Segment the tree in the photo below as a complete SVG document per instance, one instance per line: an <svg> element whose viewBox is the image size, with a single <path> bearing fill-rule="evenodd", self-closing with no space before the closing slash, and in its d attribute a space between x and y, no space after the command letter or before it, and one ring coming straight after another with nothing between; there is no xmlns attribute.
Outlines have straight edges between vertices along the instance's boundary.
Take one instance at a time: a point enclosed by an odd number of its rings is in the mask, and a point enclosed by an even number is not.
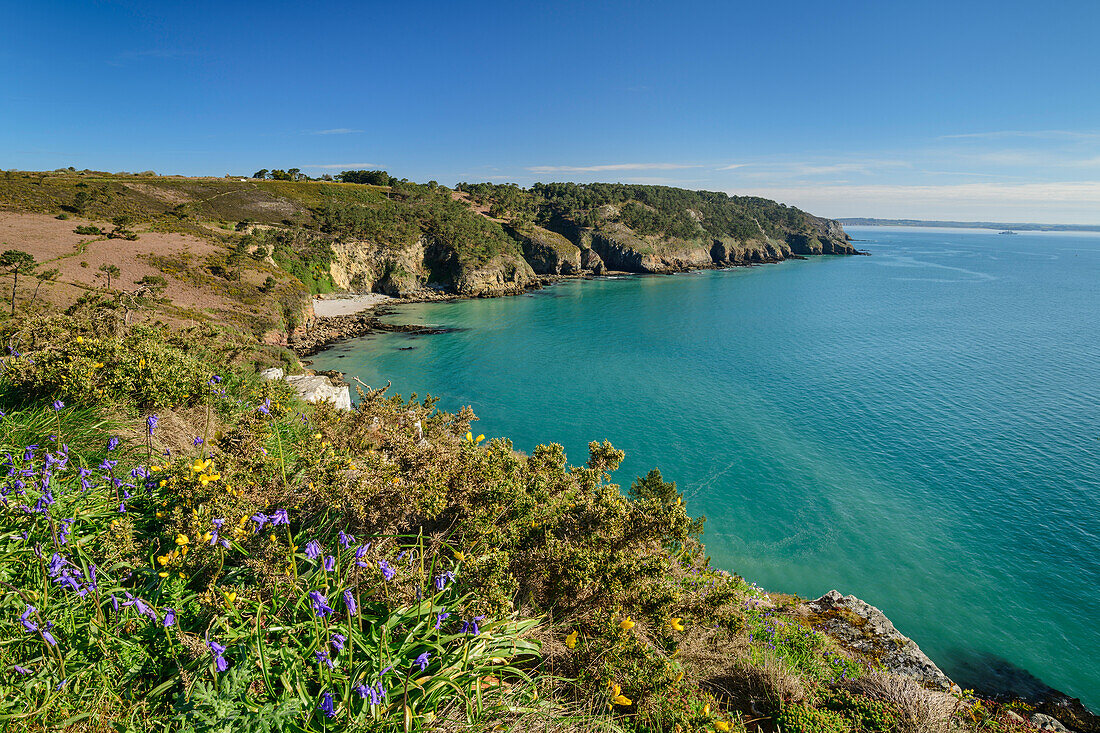
<svg viewBox="0 0 1100 733"><path fill-rule="evenodd" d="M261 169L252 175L253 179L266 179L268 174L268 169Z"/></svg>
<svg viewBox="0 0 1100 733"><path fill-rule="evenodd" d="M0 266L12 274L14 279L11 300L11 313L15 314L15 302L19 274L30 274L37 265L35 258L31 254L21 250L6 250L0 256Z"/></svg>
<svg viewBox="0 0 1100 733"><path fill-rule="evenodd" d="M290 179L296 181L300 179L300 169L296 168L290 168L287 172Z"/></svg>
<svg viewBox="0 0 1100 733"><path fill-rule="evenodd" d="M250 245L250 239L242 237L232 249L227 257L227 266L234 279L241 280L241 268L242 264L249 253Z"/></svg>
<svg viewBox="0 0 1100 733"><path fill-rule="evenodd" d="M137 235L128 228L133 221L133 217L128 215L117 215L112 220L116 228L108 234L109 238L137 239Z"/></svg>
<svg viewBox="0 0 1100 733"><path fill-rule="evenodd" d="M99 267L99 271L106 279L106 288L110 291L112 278L117 278L121 273L120 269L115 265L111 264L104 264Z"/></svg>
<svg viewBox="0 0 1100 733"><path fill-rule="evenodd" d="M39 291L39 290L44 282L53 282L57 280L59 274L59 270L55 268L34 273L37 283L31 302L32 304L36 301Z"/></svg>

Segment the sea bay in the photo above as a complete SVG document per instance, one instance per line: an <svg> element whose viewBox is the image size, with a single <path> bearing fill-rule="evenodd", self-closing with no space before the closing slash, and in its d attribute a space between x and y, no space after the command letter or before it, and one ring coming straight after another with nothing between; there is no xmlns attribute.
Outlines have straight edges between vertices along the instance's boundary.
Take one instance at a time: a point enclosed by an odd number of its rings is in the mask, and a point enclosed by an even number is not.
<svg viewBox="0 0 1100 733"><path fill-rule="evenodd" d="M732 270L566 282L524 296L401 306L391 319L454 328L439 335L376 334L337 345L313 358L315 369L335 369L402 394L437 395L446 411L470 404L481 419L474 431L508 438L523 452L542 442L562 443L574 464L584 463L588 441L608 439L628 455L615 478L623 486L655 466L689 496L689 510L708 516L704 540L714 563L772 590L815 597L835 587L879 607L951 676L964 686L1023 689L1031 676L1100 708L1100 632L1095 609L1100 565L1100 235L1030 232L1008 237L981 230L849 228L872 257L829 257Z"/></svg>

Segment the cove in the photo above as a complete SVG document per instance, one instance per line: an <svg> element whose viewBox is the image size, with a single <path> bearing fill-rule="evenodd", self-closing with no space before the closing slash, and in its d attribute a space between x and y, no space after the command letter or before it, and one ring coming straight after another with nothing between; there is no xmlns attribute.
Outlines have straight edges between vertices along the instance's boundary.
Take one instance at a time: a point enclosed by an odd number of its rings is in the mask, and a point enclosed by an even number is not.
<svg viewBox="0 0 1100 733"><path fill-rule="evenodd" d="M1070 233L1023 233L1012 238L974 230L849 228L869 257L828 257L722 271L567 282L523 296L400 306L391 320L454 329L438 335L375 334L340 344L313 357L313 368L338 370L398 393L440 396L445 411L471 405L480 419L474 431L509 438L522 452L549 441L563 444L574 464L584 463L588 441L607 439L628 454L615 479L624 487L654 466L688 494L690 512L708 516L704 538L713 563L772 590L816 597L834 587L879 607L959 684L985 690L1022 689L1041 681L1100 709L1100 627L1095 610L1100 560L1100 236Z"/></svg>

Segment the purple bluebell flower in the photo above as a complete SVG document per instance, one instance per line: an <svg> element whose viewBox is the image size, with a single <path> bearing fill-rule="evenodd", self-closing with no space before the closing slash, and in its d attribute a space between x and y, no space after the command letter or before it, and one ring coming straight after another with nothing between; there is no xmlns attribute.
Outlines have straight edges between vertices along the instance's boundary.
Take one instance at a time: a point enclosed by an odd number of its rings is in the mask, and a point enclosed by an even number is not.
<svg viewBox="0 0 1100 733"><path fill-rule="evenodd" d="M442 624L451 614L445 611L437 614L437 618L434 629L438 630L441 629Z"/></svg>
<svg viewBox="0 0 1100 733"><path fill-rule="evenodd" d="M309 596L314 612L318 618L323 618L333 614L333 609L328 605L327 600L319 591L310 591Z"/></svg>
<svg viewBox="0 0 1100 733"><path fill-rule="evenodd" d="M107 446L107 450L112 451L116 449L120 442L117 437L112 437L108 442Z"/></svg>
<svg viewBox="0 0 1100 733"><path fill-rule="evenodd" d="M228 663L224 656L224 654L227 649L226 647L214 641L208 641L207 644L213 656L217 671L224 672L228 667Z"/></svg>
<svg viewBox="0 0 1100 733"><path fill-rule="evenodd" d="M124 502L119 504L117 511L119 513L126 513L126 510Z"/></svg>
<svg viewBox="0 0 1100 733"><path fill-rule="evenodd" d="M353 594L348 590L343 590L343 599L349 615L357 615L357 606Z"/></svg>
<svg viewBox="0 0 1100 733"><path fill-rule="evenodd" d="M339 633L333 633L332 636L331 643L334 649L339 652L343 650L347 639L346 636Z"/></svg>
<svg viewBox="0 0 1100 733"><path fill-rule="evenodd" d="M453 581L456 575L453 571L446 571L437 576L434 580L434 584L437 591L443 591L449 583Z"/></svg>
<svg viewBox="0 0 1100 733"><path fill-rule="evenodd" d="M31 674L31 670L30 670L18 665L13 665L13 669L18 673L23 674Z"/></svg>
<svg viewBox="0 0 1100 733"><path fill-rule="evenodd" d="M47 622L46 628L41 630L41 634L43 638L46 642L52 646L57 646L57 642L50 630L53 626L53 622Z"/></svg>
<svg viewBox="0 0 1100 733"><path fill-rule="evenodd" d="M270 410L271 402L270 398L266 398L256 409L261 415L266 416L270 416Z"/></svg>
<svg viewBox="0 0 1100 733"><path fill-rule="evenodd" d="M360 696L360 697L365 699L369 694L371 689L361 683L353 688Z"/></svg>
<svg viewBox="0 0 1100 733"><path fill-rule="evenodd" d="M396 574L396 570L384 560L379 560L379 566L386 581L390 581Z"/></svg>
<svg viewBox="0 0 1100 733"><path fill-rule="evenodd" d="M193 446L196 447L203 445L204 441L203 437L197 436L193 439Z"/></svg>
<svg viewBox="0 0 1100 733"><path fill-rule="evenodd" d="M174 609L170 608L165 608L165 614L163 620L163 625L165 628L173 626L175 622L176 613Z"/></svg>
<svg viewBox="0 0 1100 733"><path fill-rule="evenodd" d="M335 717L335 712L332 694L328 692L324 692L322 695L322 701L318 708L328 717L331 718Z"/></svg>
<svg viewBox="0 0 1100 733"><path fill-rule="evenodd" d="M334 669L334 665L329 656L324 650L317 650L314 654L315 658L319 663L323 663L327 665L329 669Z"/></svg>
<svg viewBox="0 0 1100 733"><path fill-rule="evenodd" d="M152 436L155 429L156 429L159 420L156 414L150 414L146 420L147 432L149 436Z"/></svg>
<svg viewBox="0 0 1100 733"><path fill-rule="evenodd" d="M285 509L278 509L271 516L271 523L273 526L284 525L289 525L289 520L287 512Z"/></svg>
<svg viewBox="0 0 1100 733"><path fill-rule="evenodd" d="M59 411L64 408L64 403L60 400L56 400L51 404L51 408L55 411Z"/></svg>
<svg viewBox="0 0 1100 733"><path fill-rule="evenodd" d="M335 569L336 558L331 555L327 555L324 560L324 568L326 572L331 572Z"/></svg>
<svg viewBox="0 0 1100 733"><path fill-rule="evenodd" d="M257 533L270 521L269 517L261 512L258 512L249 519L257 524L255 530Z"/></svg>
<svg viewBox="0 0 1100 733"><path fill-rule="evenodd" d="M339 541L341 545L345 548L347 548L354 544L355 539L354 536L346 534L342 530L339 533Z"/></svg>
<svg viewBox="0 0 1100 733"><path fill-rule="evenodd" d="M33 632L38 630L38 625L29 619L30 615L38 612L33 606L27 605L27 610L20 616L20 622L27 631Z"/></svg>
<svg viewBox="0 0 1100 733"><path fill-rule="evenodd" d="M429 663L430 652L423 652L414 660L414 664L419 665L422 672L426 669Z"/></svg>
<svg viewBox="0 0 1100 733"><path fill-rule="evenodd" d="M305 553L308 558L312 560L316 559L321 553L321 548L319 544L316 540L310 540L305 547Z"/></svg>

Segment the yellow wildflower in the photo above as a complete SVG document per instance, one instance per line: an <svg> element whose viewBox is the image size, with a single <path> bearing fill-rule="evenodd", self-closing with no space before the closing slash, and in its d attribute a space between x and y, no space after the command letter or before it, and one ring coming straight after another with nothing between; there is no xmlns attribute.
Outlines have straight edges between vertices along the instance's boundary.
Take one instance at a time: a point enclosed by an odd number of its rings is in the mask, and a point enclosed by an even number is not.
<svg viewBox="0 0 1100 733"><path fill-rule="evenodd" d="M269 539L272 543L277 541L276 535L273 533L269 535Z"/></svg>
<svg viewBox="0 0 1100 733"><path fill-rule="evenodd" d="M202 485L205 486L209 483L217 481L221 478L219 473L215 473L211 474L204 474L200 475L199 480Z"/></svg>
<svg viewBox="0 0 1100 733"><path fill-rule="evenodd" d="M726 721L715 721L714 726L717 731L731 731L731 723Z"/></svg>
<svg viewBox="0 0 1100 733"><path fill-rule="evenodd" d="M158 510L157 512L156 510L155 516L158 518L162 518L163 516L163 512Z"/></svg>
<svg viewBox="0 0 1100 733"><path fill-rule="evenodd" d="M673 617L669 619L670 625L673 630L683 632L685 628L680 617Z"/></svg>
<svg viewBox="0 0 1100 733"><path fill-rule="evenodd" d="M170 562L171 558L167 555L161 555L157 557L159 565L166 565Z"/></svg>
<svg viewBox="0 0 1100 733"><path fill-rule="evenodd" d="M159 483L159 487L163 488L167 483L167 481L165 480L160 480Z"/></svg>
<svg viewBox="0 0 1100 733"><path fill-rule="evenodd" d="M704 707L702 712L704 716L708 716L710 713L710 707L709 703L704 706Z"/></svg>
<svg viewBox="0 0 1100 733"><path fill-rule="evenodd" d="M485 440L485 435L483 434L479 434L475 440L475 443L479 443Z"/></svg>
<svg viewBox="0 0 1100 733"><path fill-rule="evenodd" d="M229 592L224 594L227 602L232 603L236 600L237 595L236 592Z"/></svg>
<svg viewBox="0 0 1100 733"><path fill-rule="evenodd" d="M158 465L153 465L149 467L152 472L158 472L162 471L162 467Z"/></svg>
<svg viewBox="0 0 1100 733"><path fill-rule="evenodd" d="M202 537L203 541L208 542L212 539L212 533L210 532L206 532Z"/></svg>
<svg viewBox="0 0 1100 733"><path fill-rule="evenodd" d="M187 545L189 542L189 537L185 534L178 534L175 540L177 545Z"/></svg>
<svg viewBox="0 0 1100 733"><path fill-rule="evenodd" d="M169 573L165 571L158 572L158 576L162 578L167 578L169 574Z"/></svg>
<svg viewBox="0 0 1100 733"><path fill-rule="evenodd" d="M79 344L83 343L83 339L82 336L77 336L76 341Z"/></svg>
<svg viewBox="0 0 1100 733"><path fill-rule="evenodd" d="M619 622L619 627L625 631L629 631L635 626L635 622L632 621L630 617L628 617Z"/></svg>
<svg viewBox="0 0 1100 733"><path fill-rule="evenodd" d="M612 686L612 692L613 696L612 700L613 704L624 706L628 706L632 704L632 700L621 694L621 689L620 685L613 683Z"/></svg>
<svg viewBox="0 0 1100 733"><path fill-rule="evenodd" d="M139 367L145 367L146 363L145 359L140 357L139 362Z"/></svg>
<svg viewBox="0 0 1100 733"><path fill-rule="evenodd" d="M684 675L683 669L677 673L677 674L674 679L674 683L678 683L679 682L683 679Z"/></svg>
<svg viewBox="0 0 1100 733"><path fill-rule="evenodd" d="M569 634L565 637L565 642L568 648L572 649L576 646L578 635L578 631L574 630Z"/></svg>
<svg viewBox="0 0 1100 733"><path fill-rule="evenodd" d="M464 553L460 552L455 552L455 558L460 562L464 561Z"/></svg>

